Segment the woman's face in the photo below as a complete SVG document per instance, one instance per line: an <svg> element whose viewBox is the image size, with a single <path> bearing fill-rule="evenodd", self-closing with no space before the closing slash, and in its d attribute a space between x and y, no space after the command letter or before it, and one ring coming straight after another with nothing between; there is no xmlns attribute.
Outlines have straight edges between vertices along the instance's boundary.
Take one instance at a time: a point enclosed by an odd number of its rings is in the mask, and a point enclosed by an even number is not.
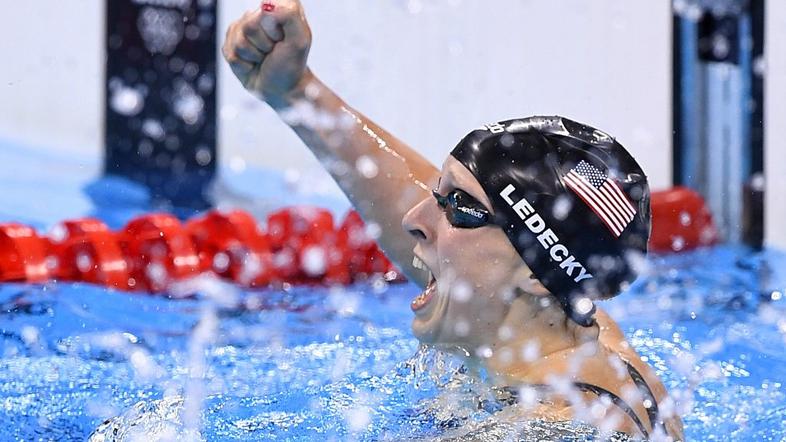
<svg viewBox="0 0 786 442"><path fill-rule="evenodd" d="M452 226L433 197L429 197L417 204L404 217L402 226L418 240L414 249L415 266L431 272L433 278L423 293L413 300L411 306L415 314L412 326L414 334L421 342L463 346L474 348L496 338L499 326L507 313L514 293L513 288L529 280L529 271L503 231L498 226L491 224L477 228L459 228ZM457 189L465 191L491 211L491 203L478 181L459 161L450 155L444 163L437 192L444 196Z"/></svg>

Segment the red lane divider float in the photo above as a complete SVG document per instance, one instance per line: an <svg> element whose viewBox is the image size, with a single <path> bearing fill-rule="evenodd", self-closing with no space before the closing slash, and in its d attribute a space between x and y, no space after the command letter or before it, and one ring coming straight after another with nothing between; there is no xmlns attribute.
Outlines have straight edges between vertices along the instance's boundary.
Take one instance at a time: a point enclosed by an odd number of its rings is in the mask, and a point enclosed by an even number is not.
<svg viewBox="0 0 786 442"><path fill-rule="evenodd" d="M677 252L715 244L718 240L718 232L713 222L711 214L702 197L694 191L684 187L676 187L668 190L651 193L652 229L649 245L651 250L658 252Z"/></svg>
<svg viewBox="0 0 786 442"><path fill-rule="evenodd" d="M329 210L313 207L292 207L268 214L266 231L261 230L250 214L239 210L227 212L210 211L183 224L170 214L150 214L134 219L118 232L113 232L101 221L90 218L65 221L54 228L49 237L41 237L30 227L16 223L0 223L0 281L42 282L51 279L90 282L121 290L165 291L171 282L209 272L247 287L279 286L283 284L346 284L378 275L389 281L402 280L402 276L380 250L375 240L380 229L365 225L357 213L351 210L337 227ZM719 235L702 197L689 189L678 187L665 191L653 192L651 199L653 222L650 249L657 252L682 251L716 243Z"/></svg>
<svg viewBox="0 0 786 442"><path fill-rule="evenodd" d="M120 235L120 243L130 269L129 287L142 289L151 292L163 292L171 281L183 279L198 275L202 266L195 246L178 219L170 214L150 214L135 219L127 224Z"/></svg>
<svg viewBox="0 0 786 442"><path fill-rule="evenodd" d="M2 223L0 227L0 279L4 281L20 281L41 282L49 278L46 262L47 252L46 242L30 227L16 223Z"/></svg>
<svg viewBox="0 0 786 442"><path fill-rule="evenodd" d="M50 260L50 275L56 278L71 281L82 281L104 285L118 289L127 289L129 282L129 267L116 236L103 222L92 218L65 221L55 227L50 235L49 256L55 258Z"/></svg>
<svg viewBox="0 0 786 442"><path fill-rule="evenodd" d="M197 248L202 272L211 271L225 278L249 287L263 287L277 280L272 264L272 255L268 239L257 227L255 220L246 212L236 210L228 213L212 211L200 217L191 220L186 223L186 230Z"/></svg>
<svg viewBox="0 0 786 442"><path fill-rule="evenodd" d="M309 207L285 208L270 214L267 219L268 235L273 252L273 262L276 272L288 281L299 283L315 283L321 281L334 284L345 284L352 282L346 257L348 251L340 248L338 243L332 215L325 209Z"/></svg>
<svg viewBox="0 0 786 442"><path fill-rule="evenodd" d="M166 291L170 283L208 272L247 287L280 286L284 284L346 284L376 275L383 276L389 281L402 280L400 274L383 254L358 215L351 210L337 229L330 211L313 207L293 207L270 213L267 220L268 231L261 230L252 216L240 209L228 212L210 211L183 224L174 216L162 213L145 215L134 219L117 232L113 232L100 220L89 218L64 221L56 226L47 237L40 236L30 227L16 223L0 223L0 281L43 282L50 279L90 282L121 290L141 290L153 293Z"/></svg>
<svg viewBox="0 0 786 442"><path fill-rule="evenodd" d="M340 248L347 251L347 263L352 274L357 275L383 274L395 269L392 264L379 248L375 240L379 233L378 228L371 231L364 223L357 212L351 210L345 218L337 233L337 242ZM394 278L398 275L388 275L389 278Z"/></svg>

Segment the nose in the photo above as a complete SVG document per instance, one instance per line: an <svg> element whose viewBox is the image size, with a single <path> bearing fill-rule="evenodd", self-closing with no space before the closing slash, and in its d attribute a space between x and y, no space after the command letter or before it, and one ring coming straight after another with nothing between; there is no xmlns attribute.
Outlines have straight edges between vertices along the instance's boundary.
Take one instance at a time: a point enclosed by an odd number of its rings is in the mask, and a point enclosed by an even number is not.
<svg viewBox="0 0 786 442"><path fill-rule="evenodd" d="M402 225L403 229L413 236L417 241L426 242L431 242L434 237L433 230L430 226L434 224L428 220L434 220L434 214L429 212L433 209L432 206L436 206L429 198L425 198L409 210L404 216L402 220Z"/></svg>

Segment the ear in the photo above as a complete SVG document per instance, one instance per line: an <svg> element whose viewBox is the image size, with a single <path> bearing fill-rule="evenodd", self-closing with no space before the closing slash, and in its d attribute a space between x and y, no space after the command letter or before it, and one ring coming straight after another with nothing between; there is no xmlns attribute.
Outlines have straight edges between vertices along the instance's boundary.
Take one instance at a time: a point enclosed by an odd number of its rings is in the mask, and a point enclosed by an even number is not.
<svg viewBox="0 0 786 442"><path fill-rule="evenodd" d="M551 295L549 291L535 276L526 264L523 263L515 272L514 277L514 282L520 289L529 294L536 296L546 296Z"/></svg>

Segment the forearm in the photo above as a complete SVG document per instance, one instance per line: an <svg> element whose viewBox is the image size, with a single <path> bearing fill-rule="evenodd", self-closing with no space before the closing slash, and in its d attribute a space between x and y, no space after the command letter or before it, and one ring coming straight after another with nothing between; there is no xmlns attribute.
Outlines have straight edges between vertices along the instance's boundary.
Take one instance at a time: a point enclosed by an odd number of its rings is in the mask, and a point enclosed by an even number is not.
<svg viewBox="0 0 786 442"><path fill-rule="evenodd" d="M405 213L421 200L429 196L430 189L435 186L440 171L421 155L352 108L308 71L301 84L290 96L273 105L284 121L288 123L330 173L367 223L372 222L380 226L379 243L386 254L414 281L422 285L426 285L425 276L411 266L415 240L402 230L401 221Z"/></svg>

